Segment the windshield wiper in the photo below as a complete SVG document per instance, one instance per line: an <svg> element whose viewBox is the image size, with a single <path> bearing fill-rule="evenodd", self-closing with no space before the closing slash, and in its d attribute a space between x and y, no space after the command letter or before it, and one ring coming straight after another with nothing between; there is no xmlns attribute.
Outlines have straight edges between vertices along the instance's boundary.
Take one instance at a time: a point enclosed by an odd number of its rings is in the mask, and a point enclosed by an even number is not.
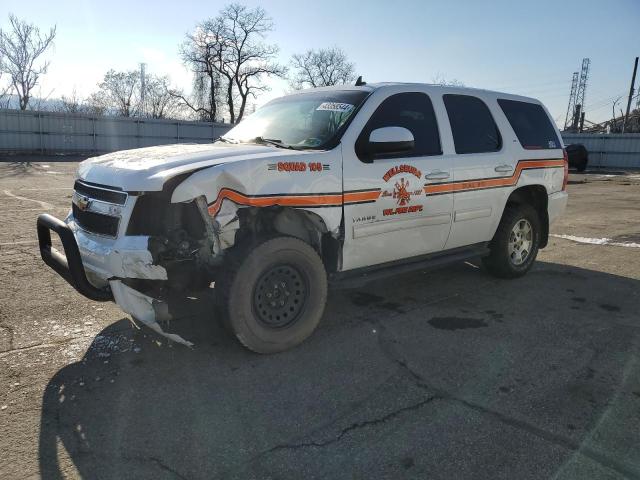
<svg viewBox="0 0 640 480"><path fill-rule="evenodd" d="M283 143L281 140L277 139L271 139L258 136L253 139L252 143L265 144L267 144L275 146L279 148L292 149L296 150L293 146Z"/></svg>
<svg viewBox="0 0 640 480"><path fill-rule="evenodd" d="M219 137L215 140L217 141L221 141L225 143L235 144L240 143L236 140L232 139L222 136Z"/></svg>

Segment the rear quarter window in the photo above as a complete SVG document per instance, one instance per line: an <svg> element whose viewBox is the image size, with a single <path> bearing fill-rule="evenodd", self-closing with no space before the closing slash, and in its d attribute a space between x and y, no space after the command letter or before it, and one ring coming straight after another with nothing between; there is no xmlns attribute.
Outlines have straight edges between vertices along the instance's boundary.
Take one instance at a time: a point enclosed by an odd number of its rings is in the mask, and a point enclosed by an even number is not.
<svg viewBox="0 0 640 480"><path fill-rule="evenodd" d="M550 119L541 105L527 102L502 99L498 99L498 103L503 111L515 133L520 143L524 149L556 149L561 148L561 144L558 138Z"/></svg>

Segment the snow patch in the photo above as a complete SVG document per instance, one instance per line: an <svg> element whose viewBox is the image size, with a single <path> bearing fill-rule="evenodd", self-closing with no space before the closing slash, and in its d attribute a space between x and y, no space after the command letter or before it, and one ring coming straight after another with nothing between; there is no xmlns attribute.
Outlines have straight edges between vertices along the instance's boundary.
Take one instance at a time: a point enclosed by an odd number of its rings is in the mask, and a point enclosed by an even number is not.
<svg viewBox="0 0 640 480"><path fill-rule="evenodd" d="M573 241L579 243L589 244L596 245L606 245L622 247L640 248L640 243L630 242L616 242L609 238L593 238L577 236L561 234L562 235L554 234L549 235L556 238L560 238Z"/></svg>

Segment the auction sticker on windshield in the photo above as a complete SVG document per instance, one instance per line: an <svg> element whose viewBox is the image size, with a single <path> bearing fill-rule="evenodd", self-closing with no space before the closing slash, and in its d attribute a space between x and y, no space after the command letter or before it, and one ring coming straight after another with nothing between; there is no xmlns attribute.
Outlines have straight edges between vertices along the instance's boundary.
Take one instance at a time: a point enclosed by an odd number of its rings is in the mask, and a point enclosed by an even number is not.
<svg viewBox="0 0 640 480"><path fill-rule="evenodd" d="M322 102L315 110L322 111L350 112L353 108L353 104L334 102Z"/></svg>

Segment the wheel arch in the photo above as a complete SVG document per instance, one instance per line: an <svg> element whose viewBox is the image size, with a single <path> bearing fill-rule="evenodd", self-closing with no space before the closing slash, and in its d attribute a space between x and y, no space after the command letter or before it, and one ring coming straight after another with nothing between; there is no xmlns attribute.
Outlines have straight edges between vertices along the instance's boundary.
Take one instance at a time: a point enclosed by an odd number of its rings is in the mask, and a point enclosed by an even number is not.
<svg viewBox="0 0 640 480"><path fill-rule="evenodd" d="M544 248L548 245L549 229L548 204L548 194L546 188L542 185L534 184L520 187L514 190L508 197L505 207L511 204L525 204L533 206L538 213L542 229L540 243L540 248Z"/></svg>
<svg viewBox="0 0 640 480"><path fill-rule="evenodd" d="M235 245L254 243L265 237L279 234L295 237L310 245L320 256L328 272L336 272L341 261L342 246L338 233L330 231L323 217L311 211L305 209L290 207L272 206L274 207L250 207L239 209L238 214L240 221L240 227L236 234Z"/></svg>

